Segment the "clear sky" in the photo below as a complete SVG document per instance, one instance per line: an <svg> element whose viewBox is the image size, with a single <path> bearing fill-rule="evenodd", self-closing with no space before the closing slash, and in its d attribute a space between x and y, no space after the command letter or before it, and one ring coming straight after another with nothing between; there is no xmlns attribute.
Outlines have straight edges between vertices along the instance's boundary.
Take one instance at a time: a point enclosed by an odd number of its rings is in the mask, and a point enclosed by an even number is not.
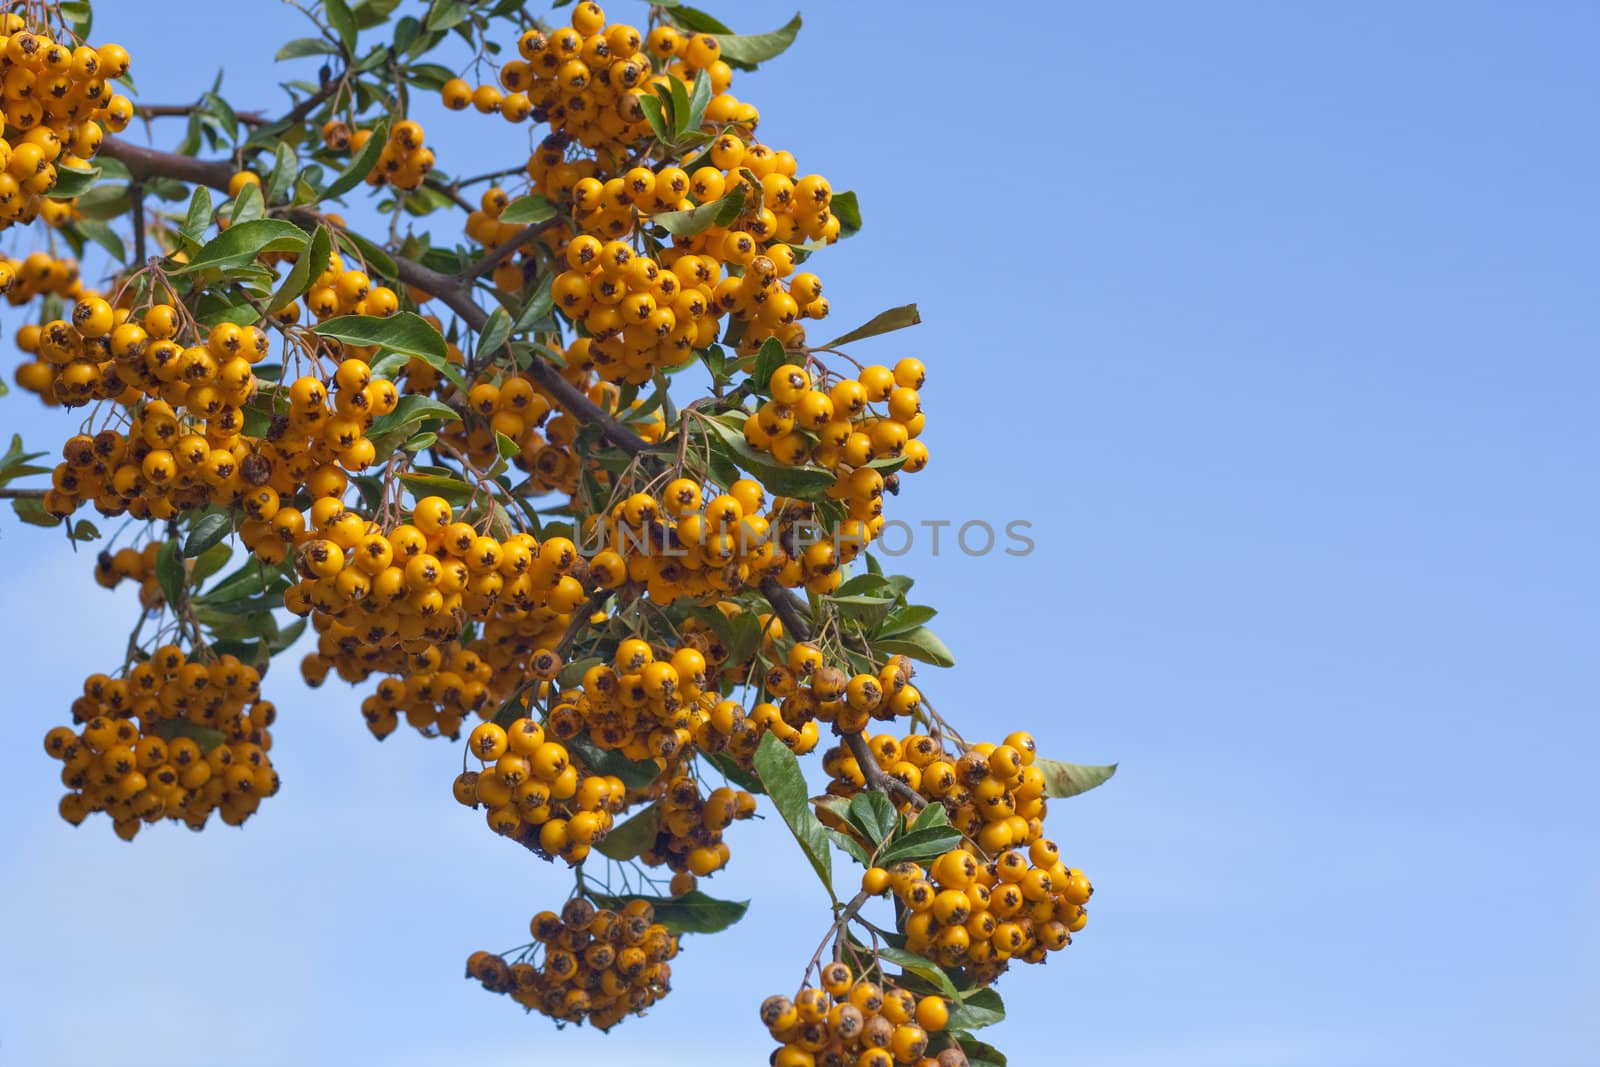
<svg viewBox="0 0 1600 1067"><path fill-rule="evenodd" d="M861 196L867 228L815 262L843 329L887 307L919 300L926 325L860 347L865 356L925 360L932 464L891 504L901 519L1033 523L1028 557L916 550L902 560L961 663L918 680L970 737L1030 727L1049 756L1123 765L1107 788L1052 807L1052 835L1097 884L1090 925L1062 957L1002 980L1011 1019L985 1034L1023 1067L1053 1062L1119 1067L1596 1064L1600 1054L1600 848L1594 831L1597 667L1597 394L1597 6L1576 2L901 5L823 1L787 57L734 87L761 106L763 137ZM561 1057L708 1067L766 1062L756 1003L793 986L826 921L817 887L776 823L737 826L732 866L706 888L756 903L728 934L687 938L667 1001L609 1036L554 1028L459 978L468 951L518 944L530 914L566 894L567 876L491 835L448 795L460 749L405 733L372 743L348 688L304 691L292 667L269 677L283 789L242 832L161 827L124 846L101 820L73 831L53 814L59 788L38 739L62 718L85 673L113 665L135 609L130 593L103 593L58 535L4 523L1 636L7 691L0 762L0 1065L533 1064ZM303 31L285 4L104 2L98 35L128 45L146 102L192 100L221 61L236 106L277 108L275 45ZM426 124L443 168L475 173L517 160L521 133L471 113ZM0 427L45 448L69 424L18 393L0 402ZM789 17L786 3L706 3L742 30L767 30Z"/></svg>

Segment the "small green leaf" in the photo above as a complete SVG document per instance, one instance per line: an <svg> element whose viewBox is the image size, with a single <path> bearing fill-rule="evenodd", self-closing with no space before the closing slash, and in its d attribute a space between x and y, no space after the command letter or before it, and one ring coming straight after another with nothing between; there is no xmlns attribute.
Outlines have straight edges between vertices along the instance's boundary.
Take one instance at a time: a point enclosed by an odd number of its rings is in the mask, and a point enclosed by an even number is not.
<svg viewBox="0 0 1600 1067"><path fill-rule="evenodd" d="M386 317L349 315L329 319L313 329L317 334L359 346L376 346L421 360L453 382L465 393L466 387L459 368L448 361L448 346L440 331L414 312L402 312Z"/></svg>
<svg viewBox="0 0 1600 1067"><path fill-rule="evenodd" d="M196 185L192 194L182 232L198 245L212 221L212 203L209 191L205 186Z"/></svg>
<svg viewBox="0 0 1600 1067"><path fill-rule="evenodd" d="M326 39L318 37L293 39L281 46L275 55L275 61L282 61L316 55L337 55L337 47Z"/></svg>
<svg viewBox="0 0 1600 1067"><path fill-rule="evenodd" d="M162 543L157 553L155 573L158 583L169 605L177 605L182 601L186 580L186 573L176 540L169 540Z"/></svg>
<svg viewBox="0 0 1600 1067"><path fill-rule="evenodd" d="M358 28L356 18L344 0L323 0L323 6L330 27L336 32L343 44L347 55L354 55L357 40Z"/></svg>
<svg viewBox="0 0 1600 1067"><path fill-rule="evenodd" d="M660 776L660 766L653 760L634 762L618 750L601 749L585 736L565 742L566 747L578 756L586 766L596 773L613 775L623 781L631 789L643 788Z"/></svg>
<svg viewBox="0 0 1600 1067"><path fill-rule="evenodd" d="M822 348L836 348L854 341L891 332L919 324L921 320L917 305L910 304L888 310L876 316L865 324L845 334L826 343Z"/></svg>
<svg viewBox="0 0 1600 1067"><path fill-rule="evenodd" d="M664 106L658 97L649 94L645 94L638 97L638 102L649 125L657 140L663 144L671 145L674 140Z"/></svg>
<svg viewBox="0 0 1600 1067"><path fill-rule="evenodd" d="M99 539L101 534L97 527L87 520L79 520L71 529L71 539L76 542L87 542Z"/></svg>
<svg viewBox="0 0 1600 1067"><path fill-rule="evenodd" d="M562 688L571 688L579 685L584 674L591 668L605 662L601 657L591 656L568 663L562 667L556 678L558 686Z"/></svg>
<svg viewBox="0 0 1600 1067"><path fill-rule="evenodd" d="M697 235L714 226L724 226L736 219L743 210L746 197L746 186L742 182L724 197L690 209L663 213L653 216L651 221L675 235L684 237Z"/></svg>
<svg viewBox="0 0 1600 1067"><path fill-rule="evenodd" d="M913 830L897 835L882 849L877 858L879 864L885 866L906 860L921 862L933 859L958 846L963 838L961 832L952 826L930 827L919 830Z"/></svg>
<svg viewBox="0 0 1600 1067"><path fill-rule="evenodd" d="M298 157L293 147L281 141L276 144L274 166L268 175L262 194L266 202L277 203L286 200L299 174L299 164Z"/></svg>
<svg viewBox="0 0 1600 1067"><path fill-rule="evenodd" d="M219 543L199 554L192 564L190 571L191 584L198 586L215 574L228 562L232 554L232 547L224 543Z"/></svg>
<svg viewBox="0 0 1600 1067"><path fill-rule="evenodd" d="M878 954L881 959L899 966L903 971L914 974L935 986L948 999L959 1002L960 996L948 974L934 962L909 951L891 946L881 946L878 950Z"/></svg>
<svg viewBox="0 0 1600 1067"><path fill-rule="evenodd" d="M90 190L102 172L99 168L79 169L59 165L56 169L56 183L47 194L48 198L58 200L75 198L82 195Z"/></svg>
<svg viewBox="0 0 1600 1067"><path fill-rule="evenodd" d="M46 512L40 500L29 497L12 500L13 509L19 519L31 525L46 527L54 527L62 521L59 517Z"/></svg>
<svg viewBox="0 0 1600 1067"><path fill-rule="evenodd" d="M830 211L840 219L840 238L849 237L860 231L862 222L857 194L851 190L833 194L830 203Z"/></svg>
<svg viewBox="0 0 1600 1067"><path fill-rule="evenodd" d="M1045 781L1045 796L1063 798L1079 795L1108 781L1116 772L1118 765L1085 765L1068 763L1036 757L1033 765L1042 771Z"/></svg>
<svg viewBox="0 0 1600 1067"><path fill-rule="evenodd" d="M626 821L612 829L596 847L596 851L614 860L623 861L635 858L653 846L657 837L659 822L659 805L651 804Z"/></svg>
<svg viewBox="0 0 1600 1067"><path fill-rule="evenodd" d="M205 269L223 269L251 264L262 254L273 251L303 251L308 241L308 235L292 223L280 219L262 218L232 226L205 245L191 261L180 268L176 273L191 273Z"/></svg>
<svg viewBox="0 0 1600 1067"><path fill-rule="evenodd" d="M590 894L590 898L598 905L618 911L631 900L643 900L651 905L655 920L674 933L714 933L726 929L739 921L748 909L749 901L740 902L719 900L695 890L678 897L646 897L634 896L618 897L601 894Z"/></svg>
<svg viewBox="0 0 1600 1067"><path fill-rule="evenodd" d="M802 16L797 12L789 22L777 30L754 35L715 34L721 46L721 58L732 66L744 69L752 69L760 63L778 56L792 44L802 26Z"/></svg>
<svg viewBox="0 0 1600 1067"><path fill-rule="evenodd" d="M557 214L557 207L545 197L535 194L531 194L519 198L508 204L499 217L500 222L515 224L536 224L552 218Z"/></svg>
<svg viewBox="0 0 1600 1067"><path fill-rule="evenodd" d="M773 734L767 733L762 736L754 758L756 770L765 789L801 847L827 891L833 897L831 857L828 833L817 818L811 807L806 783L794 753Z"/></svg>
<svg viewBox="0 0 1600 1067"><path fill-rule="evenodd" d="M85 218L74 221L72 225L80 234L106 250L118 262L127 260L127 251L119 235L104 221Z"/></svg>
<svg viewBox="0 0 1600 1067"><path fill-rule="evenodd" d="M385 121L379 123L366 143L347 166L321 194L324 199L336 198L353 189L367 178L378 161L387 138L388 125Z"/></svg>
<svg viewBox="0 0 1600 1067"><path fill-rule="evenodd" d="M685 107L678 116L678 133L680 137L688 132L699 129L703 125L705 109L713 96L708 72L701 70L697 73Z"/></svg>
<svg viewBox="0 0 1600 1067"><path fill-rule="evenodd" d="M775 336L766 340L757 352L751 374L753 385L756 391L762 395L770 395L769 386L773 373L780 367L791 361L781 341Z"/></svg>
<svg viewBox="0 0 1600 1067"><path fill-rule="evenodd" d="M963 1031L951 1031L959 1046L966 1056L967 1067L1007 1067L1007 1059L999 1050Z"/></svg>
<svg viewBox="0 0 1600 1067"><path fill-rule="evenodd" d="M479 336L477 350L480 360L499 350L510 337L513 323L510 314L502 307L496 307L490 314Z"/></svg>
<svg viewBox="0 0 1600 1067"><path fill-rule="evenodd" d="M759 795L765 791L758 777L753 773L743 768L728 753L719 753L702 757L709 763L731 783L738 786L748 792Z"/></svg>
<svg viewBox="0 0 1600 1067"><path fill-rule="evenodd" d="M231 515L224 511L216 511L204 513L192 522L187 537L184 542L182 555L187 558L195 558L221 542L232 529Z"/></svg>
<svg viewBox="0 0 1600 1067"><path fill-rule="evenodd" d="M1000 995L990 987L968 992L952 1009L947 1026L951 1029L970 1031L997 1024L1005 1019L1005 1010Z"/></svg>
<svg viewBox="0 0 1600 1067"><path fill-rule="evenodd" d="M413 472L401 473L401 479L416 497L435 495L442 497L454 506L465 505L473 495L472 487L457 478L441 475Z"/></svg>
<svg viewBox="0 0 1600 1067"><path fill-rule="evenodd" d="M884 842L896 826L899 816L892 801L880 792L861 792L850 798L845 816L846 820L876 847Z"/></svg>
<svg viewBox="0 0 1600 1067"><path fill-rule="evenodd" d="M903 632L891 638L881 638L873 642L874 649L882 653L906 655L914 659L939 667L953 667L955 661L952 653L940 638L925 626L919 626L911 630Z"/></svg>
<svg viewBox="0 0 1600 1067"><path fill-rule="evenodd" d="M327 268L330 261L331 251L331 239L325 226L319 225L312 237L306 250L298 256L283 284L274 294L267 307L269 313L275 313L304 295Z"/></svg>

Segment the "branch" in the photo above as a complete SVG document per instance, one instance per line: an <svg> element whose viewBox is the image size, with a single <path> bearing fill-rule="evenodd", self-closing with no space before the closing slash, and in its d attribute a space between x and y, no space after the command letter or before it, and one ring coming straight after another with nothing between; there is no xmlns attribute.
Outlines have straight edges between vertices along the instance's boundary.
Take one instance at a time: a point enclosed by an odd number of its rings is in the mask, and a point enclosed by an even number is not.
<svg viewBox="0 0 1600 1067"><path fill-rule="evenodd" d="M759 589L768 600L783 624L785 631L797 641L810 640L810 626L800 614L800 602L794 594L772 577L767 577L761 581Z"/></svg>
<svg viewBox="0 0 1600 1067"><path fill-rule="evenodd" d="M912 807L920 810L928 805L928 801L903 781L884 772L877 762L865 737L859 733L844 735L845 742L860 768L868 790L890 794L897 794L904 798Z"/></svg>
<svg viewBox="0 0 1600 1067"><path fill-rule="evenodd" d="M193 103L180 105L165 105L143 104L135 105L135 114L146 121L160 117L185 117L200 109L201 104ZM253 126L263 125L268 121L263 112L257 111L235 112L235 117L243 124Z"/></svg>
<svg viewBox="0 0 1600 1067"><path fill-rule="evenodd" d="M543 233L567 222L562 217L558 216L542 222L528 225L511 238L495 248L486 251L485 255L465 273L464 278L468 280L475 280L492 272L495 268L515 254L524 246Z"/></svg>
<svg viewBox="0 0 1600 1067"><path fill-rule="evenodd" d="M23 499L42 500L48 491L44 489L14 488L0 488L0 499L9 499L18 500Z"/></svg>

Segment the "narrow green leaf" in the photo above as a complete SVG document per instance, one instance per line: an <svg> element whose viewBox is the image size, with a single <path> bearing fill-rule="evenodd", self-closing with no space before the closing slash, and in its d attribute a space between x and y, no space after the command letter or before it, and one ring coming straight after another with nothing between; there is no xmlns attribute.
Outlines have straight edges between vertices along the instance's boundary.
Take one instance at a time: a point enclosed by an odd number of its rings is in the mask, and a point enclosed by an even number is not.
<svg viewBox="0 0 1600 1067"><path fill-rule="evenodd" d="M833 194L830 203L830 211L839 218L841 226L840 233L841 238L852 236L863 227L857 194L851 190Z"/></svg>
<svg viewBox="0 0 1600 1067"><path fill-rule="evenodd" d="M293 39L281 46L275 55L275 61L282 61L316 55L337 55L337 49L335 45L323 38L317 37Z"/></svg>
<svg viewBox="0 0 1600 1067"><path fill-rule="evenodd" d="M789 22L779 29L767 33L748 35L726 34L715 34L721 46L721 58L732 66L747 69L778 56L792 44L802 26L802 16L797 12Z"/></svg>
<svg viewBox="0 0 1600 1067"><path fill-rule="evenodd" d="M197 587L219 571L230 560L232 553L232 547L225 543L219 543L199 554L192 564L190 571L190 583Z"/></svg>
<svg viewBox="0 0 1600 1067"><path fill-rule="evenodd" d="M192 194L182 232L198 245L212 221L212 204L209 190L205 186L196 185Z"/></svg>
<svg viewBox="0 0 1600 1067"><path fill-rule="evenodd" d="M696 76L685 107L678 116L678 133L680 137L688 132L699 129L703 125L705 109L713 96L709 76L705 70L700 70Z"/></svg>
<svg viewBox="0 0 1600 1067"><path fill-rule="evenodd" d="M907 860L923 862L933 859L958 846L963 838L962 833L951 825L909 831L895 836L880 852L876 862L885 866Z"/></svg>
<svg viewBox="0 0 1600 1067"><path fill-rule="evenodd" d="M959 1002L960 996L952 981L945 970L932 961L903 949L882 945L877 952L882 960L898 965L903 971L914 974L935 986L948 999Z"/></svg>
<svg viewBox="0 0 1600 1067"><path fill-rule="evenodd" d="M633 859L653 846L657 837L659 822L659 806L652 804L606 834L603 840L596 845L596 851L614 860L623 861Z"/></svg>
<svg viewBox="0 0 1600 1067"><path fill-rule="evenodd" d="M1117 771L1118 765L1082 765L1041 758L1036 758L1033 765L1043 772L1045 780L1045 796L1063 798L1079 795L1108 781Z"/></svg>
<svg viewBox="0 0 1600 1067"><path fill-rule="evenodd" d="M513 323L510 314L502 307L496 307L490 314L479 336L477 349L480 361L500 349L510 337Z"/></svg>
<svg viewBox="0 0 1600 1067"><path fill-rule="evenodd" d="M557 207L546 198L537 194L530 194L512 201L501 213L498 221L513 224L536 224L552 218L557 214Z"/></svg>
<svg viewBox="0 0 1600 1067"><path fill-rule="evenodd" d="M358 28L356 18L344 0L323 0L323 7L330 26L339 37L343 44L347 55L354 56L357 40Z"/></svg>
<svg viewBox="0 0 1600 1067"><path fill-rule="evenodd" d="M631 900L644 900L652 906L655 920L675 933L714 933L726 929L739 921L748 909L749 901L736 902L715 899L695 890L678 897L609 896L604 894L590 894L590 898L598 905L616 910L621 909Z"/></svg>
<svg viewBox="0 0 1600 1067"><path fill-rule="evenodd" d="M231 517L227 512L217 511L203 514L193 521L184 543L182 555L187 558L195 558L221 542L232 529Z"/></svg>
<svg viewBox="0 0 1600 1067"><path fill-rule="evenodd" d="M264 253L274 251L303 251L308 241L307 234L291 223L280 219L262 218L232 226L205 245L191 261L180 268L176 273L191 273L205 269L224 269L251 263Z"/></svg>
<svg viewBox="0 0 1600 1067"><path fill-rule="evenodd" d="M79 169L59 165L56 169L56 183L47 194L48 198L58 200L75 198L82 195L90 190L102 172L99 168Z"/></svg>
<svg viewBox="0 0 1600 1067"><path fill-rule="evenodd" d="M850 799L845 817L847 821L876 847L884 842L896 826L899 816L892 801L880 792L861 792Z"/></svg>
<svg viewBox="0 0 1600 1067"><path fill-rule="evenodd" d="M668 212L653 216L651 221L677 236L694 236L714 226L724 226L733 221L743 210L746 197L746 186L742 181L726 196L691 209ZM642 97L642 101L650 98Z"/></svg>
<svg viewBox="0 0 1600 1067"><path fill-rule="evenodd" d="M755 767L766 792L785 821L829 894L833 897L831 858L828 834L811 808L806 783L794 753L773 734L767 733L762 737L754 758Z"/></svg>
<svg viewBox="0 0 1600 1067"><path fill-rule="evenodd" d="M12 501L13 509L19 519L31 525L46 527L54 527L62 521L59 517L46 512L41 502L34 498L17 498Z"/></svg>
<svg viewBox="0 0 1600 1067"><path fill-rule="evenodd" d="M955 661L952 653L940 638L924 625L890 638L880 638L873 642L874 649L882 653L907 655L914 659L939 667L953 667Z"/></svg>
<svg viewBox="0 0 1600 1067"><path fill-rule="evenodd" d="M263 192L263 196L266 202L277 203L285 201L299 174L299 164L298 157L293 147L281 141L276 145L274 165L267 178Z"/></svg>
<svg viewBox="0 0 1600 1067"><path fill-rule="evenodd" d="M378 161L387 138L388 125L385 121L379 123L366 143L359 152L355 154L350 163L322 192L323 199L336 198L353 189L367 178Z"/></svg>
<svg viewBox="0 0 1600 1067"><path fill-rule="evenodd" d="M183 561L178 552L178 543L174 540L169 540L162 543L157 554L155 573L158 583L169 605L176 605L181 602L186 582L186 574Z"/></svg>
<svg viewBox="0 0 1600 1067"><path fill-rule="evenodd" d="M1005 1010L1000 995L990 987L969 992L953 1007L947 1024L948 1028L969 1031L997 1024L1005 1019Z"/></svg>
<svg viewBox="0 0 1600 1067"><path fill-rule="evenodd" d="M766 340L757 352L751 374L752 382L755 391L764 396L770 395L769 384L773 374L778 368L791 361L781 341L774 336Z"/></svg>
<svg viewBox="0 0 1600 1067"><path fill-rule="evenodd" d="M115 259L120 262L127 260L127 252L124 244L120 237L106 222L87 218L82 218L73 223L78 232L104 249Z"/></svg>
<svg viewBox="0 0 1600 1067"><path fill-rule="evenodd" d="M919 324L922 321L916 304L910 304L888 310L876 316L863 325L819 347L836 348L854 341L895 331Z"/></svg>
<svg viewBox="0 0 1600 1067"><path fill-rule="evenodd" d="M327 269L331 254L331 239L325 226L319 225L305 251L299 255L284 282L274 294L268 305L268 313L275 313L304 295L320 275Z"/></svg>

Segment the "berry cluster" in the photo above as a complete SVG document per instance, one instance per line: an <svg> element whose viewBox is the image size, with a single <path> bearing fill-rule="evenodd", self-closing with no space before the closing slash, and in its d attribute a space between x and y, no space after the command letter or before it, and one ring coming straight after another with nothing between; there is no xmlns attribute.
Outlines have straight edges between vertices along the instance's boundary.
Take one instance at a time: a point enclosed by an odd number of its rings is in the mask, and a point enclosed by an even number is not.
<svg viewBox="0 0 1600 1067"><path fill-rule="evenodd" d="M0 141L0 230L38 218L46 197L57 185L60 167L84 171L100 149L106 130L121 132L135 114L130 100L112 90L110 82L127 75L131 58L123 47L111 43L97 48L55 40L48 31L14 11L0 16L0 80L4 93L0 111L4 116L5 136Z"/></svg>
<svg viewBox="0 0 1600 1067"><path fill-rule="evenodd" d="M806 986L792 999L780 994L768 998L760 1005L760 1020L780 1046L771 1056L772 1067L892 1067L896 1064L925 1067L965 1067L967 1057L953 1044L933 1057L929 1056L931 1038L944 1032L950 1016L948 1003L939 995L918 996L906 989L856 978L848 964L836 960L821 967L821 986Z"/></svg>
<svg viewBox="0 0 1600 1067"><path fill-rule="evenodd" d="M671 961L678 952L678 938L655 920L651 905L642 900L630 900L618 910L597 909L583 898L570 899L559 914L541 911L529 923L534 942L516 954L516 963L483 951L473 953L467 963L467 977L478 980L488 991L505 994L530 1011L538 1011L558 1021L584 1023L607 1031L629 1014L640 1014L670 991Z"/></svg>
<svg viewBox="0 0 1600 1067"><path fill-rule="evenodd" d="M141 605L147 611L159 609L166 601L156 574L156 564L161 542L151 541L141 549L125 547L114 552L102 551L97 557L94 575L96 583L105 588L113 589L125 579L139 583L139 597Z"/></svg>
<svg viewBox="0 0 1600 1067"><path fill-rule="evenodd" d="M107 812L119 837L131 841L143 824L169 818L200 830L214 810L227 825L241 825L280 784L269 757L275 708L261 699L259 671L229 655L207 660L189 659L177 645L164 645L116 679L102 674L90 675L72 708L73 722L82 727L55 726L45 737L45 751L62 762L61 781L71 791L60 800L60 815L75 826L93 812Z"/></svg>
<svg viewBox="0 0 1600 1067"><path fill-rule="evenodd" d="M814 387L810 374L801 366L790 364L775 369L769 383L772 396L744 421L746 442L788 466L812 462L833 470L839 477L832 495L847 502L852 517L868 523L869 532L881 526L883 476L867 465L876 460L903 460L902 469L911 474L926 468L929 450L918 440L925 423L918 392L926 378L919 360L907 357L891 369L876 365L863 367L856 378L840 378L827 390ZM874 413L871 404L884 404L884 414Z"/></svg>

